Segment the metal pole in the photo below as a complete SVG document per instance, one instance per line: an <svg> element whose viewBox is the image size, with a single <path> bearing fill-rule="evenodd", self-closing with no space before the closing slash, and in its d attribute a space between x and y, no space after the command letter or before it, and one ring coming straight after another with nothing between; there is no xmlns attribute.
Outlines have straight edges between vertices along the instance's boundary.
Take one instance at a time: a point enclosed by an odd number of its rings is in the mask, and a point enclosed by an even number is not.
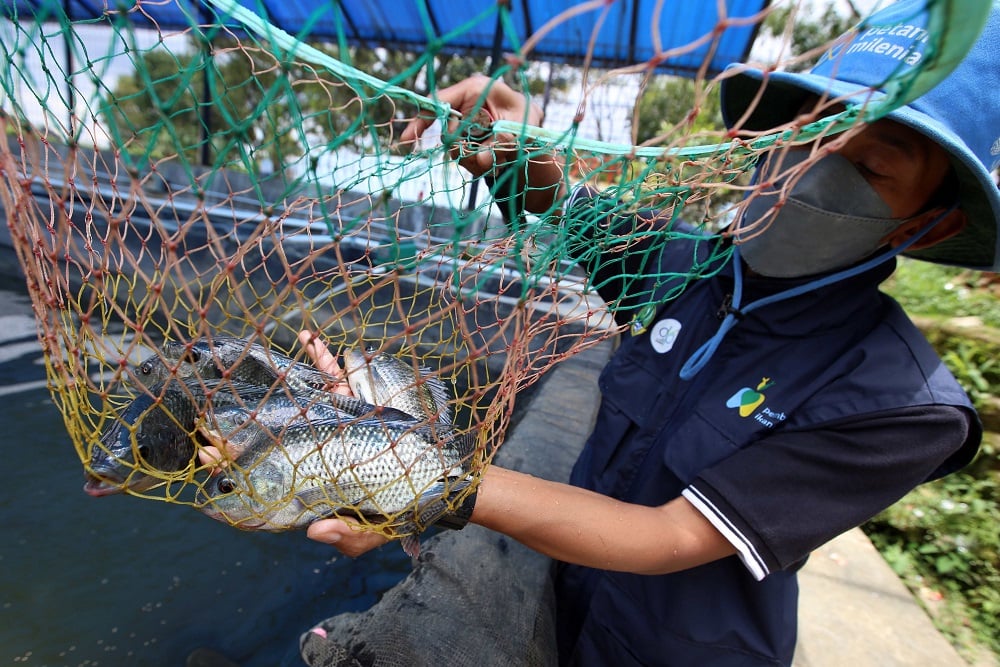
<svg viewBox="0 0 1000 667"><path fill-rule="evenodd" d="M202 103L199 109L199 115L201 123L201 133L200 162L202 166L207 166L211 163L212 157L211 143L212 137L212 123L213 119L212 108L213 96L211 87L208 63L213 57L211 40L203 36L201 44L203 72L202 77ZM200 3L199 8L202 19L202 24L208 26L211 18L204 3Z"/></svg>
<svg viewBox="0 0 1000 667"><path fill-rule="evenodd" d="M68 123L67 134L70 141L75 141L75 120L76 98L73 73L74 63L71 40L72 12L70 0L63 0L63 9L67 23L67 29L63 31L65 48L64 63L66 74L64 78L67 86L67 101Z"/></svg>

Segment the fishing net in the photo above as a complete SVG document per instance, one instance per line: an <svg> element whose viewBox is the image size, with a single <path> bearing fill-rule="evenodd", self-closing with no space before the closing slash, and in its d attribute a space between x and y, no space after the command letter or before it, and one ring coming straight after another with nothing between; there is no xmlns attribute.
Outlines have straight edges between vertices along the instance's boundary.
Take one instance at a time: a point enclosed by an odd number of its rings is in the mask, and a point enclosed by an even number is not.
<svg viewBox="0 0 1000 667"><path fill-rule="evenodd" d="M843 108L836 99L820 99L795 123L765 133L722 129L716 100L720 81L736 72L711 66L710 57L731 34L759 35L766 46L759 67L806 68L831 42L825 37L799 53L790 48L796 17L808 17L808 3L730 11L725 3L710 3L716 19L705 33L662 45L649 60L616 69L591 68L596 34L616 3L549 4L527 33L513 2L481 3L444 35L426 1L406 6L422 18L422 46L412 53L348 42L348 17L330 2L294 37L232 0L177 5L165 0L104 7L83 18L69 18L62 3L4 3L0 190L9 236L33 302L51 390L92 488L208 508L221 495L235 502L214 516L242 528L299 527L316 516L349 515L390 536L410 535L463 503L503 441L519 397L558 362L630 328L640 330L691 282L721 270L732 250L721 243L680 271L657 274L653 254L677 240L722 238L752 185L749 172L763 152L851 132L924 91L954 66L975 37L989 4L932 0L931 44L918 67L901 67L875 102ZM546 127L449 108L436 92L486 63L457 56L449 45L462 35L495 30L509 49L491 64L492 78L527 92L548 81ZM423 409L398 410L381 395L345 404L329 398L340 380L329 366L318 370L297 337L312 331L335 353L361 349L363 376L374 379L376 355L385 352L415 378L394 396L421 394ZM567 197L583 185L604 193L597 206L571 207L561 195L545 211L523 214L519 176L548 155L559 166ZM576 27L582 67L557 67L533 58L562 24ZM461 152L502 151L505 165L476 180L452 158ZM437 119L418 143L400 145L402 129L417 117ZM632 258L609 278L596 253L610 248ZM266 487L264 469L286 468L284 492ZM651 3L655 26L673 22L671 3ZM211 464L197 453L208 444L224 450L224 460ZM326 11L333 14L333 35L313 36ZM290 446L311 439L322 461ZM611 220L633 220L638 211L655 211L638 224L608 225ZM627 101L602 116L601 103L616 96ZM374 478L377 467L398 471L395 479ZM295 516L273 514L279 500ZM342 449L339 466L326 457Z"/></svg>

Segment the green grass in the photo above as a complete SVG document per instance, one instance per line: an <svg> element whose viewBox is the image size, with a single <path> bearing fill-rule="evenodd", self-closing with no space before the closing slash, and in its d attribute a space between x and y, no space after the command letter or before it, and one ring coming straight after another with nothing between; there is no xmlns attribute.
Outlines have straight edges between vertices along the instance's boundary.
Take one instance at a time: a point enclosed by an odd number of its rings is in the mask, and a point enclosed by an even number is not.
<svg viewBox="0 0 1000 667"><path fill-rule="evenodd" d="M1000 328L1000 281L990 289L980 285L994 277L989 274L902 258L895 273L884 285L884 290L893 296L911 315L924 315L944 317L961 317L972 316L979 317L986 326Z"/></svg>
<svg viewBox="0 0 1000 667"><path fill-rule="evenodd" d="M1000 657L1000 516L1000 434L988 433L978 459L965 470L916 489L862 527L887 561L928 610L938 628L967 660L973 661L987 653ZM994 284L996 276L909 260L901 260L897 271L884 287L912 316L940 318L977 317L986 326L1000 331L1000 279ZM930 336L945 363L977 404L1000 393L1000 352L987 341L1000 338L987 336L961 338L951 335Z"/></svg>

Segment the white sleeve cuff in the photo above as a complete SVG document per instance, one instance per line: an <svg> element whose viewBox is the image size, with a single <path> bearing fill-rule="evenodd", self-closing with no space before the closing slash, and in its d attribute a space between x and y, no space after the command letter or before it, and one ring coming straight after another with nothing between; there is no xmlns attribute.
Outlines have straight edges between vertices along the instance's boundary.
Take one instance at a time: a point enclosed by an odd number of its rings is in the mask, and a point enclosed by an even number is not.
<svg viewBox="0 0 1000 667"><path fill-rule="evenodd" d="M688 500L701 514L705 516L720 533L734 546L741 560L756 580L760 581L770 573L767 566L754 545L746 537L711 501L692 486L689 486L682 491L682 496Z"/></svg>

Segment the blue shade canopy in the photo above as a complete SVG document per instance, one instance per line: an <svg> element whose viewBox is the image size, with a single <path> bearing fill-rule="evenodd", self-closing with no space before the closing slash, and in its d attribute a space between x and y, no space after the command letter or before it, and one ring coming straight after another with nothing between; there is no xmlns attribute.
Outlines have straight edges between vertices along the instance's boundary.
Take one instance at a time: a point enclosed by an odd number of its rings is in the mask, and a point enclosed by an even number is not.
<svg viewBox="0 0 1000 667"><path fill-rule="evenodd" d="M699 2L690 0L617 0L610 2L582 2L578 0L509 0L509 21L498 22L497 3L484 0L237 0L241 4L280 29L305 41L334 41L344 38L349 44L420 52L437 42L447 54L488 56L495 52L497 41L503 53L516 53L526 40L563 12L578 6L590 8L557 24L533 48L526 59L582 65L587 57L593 67L609 68L653 61L658 72L691 76L708 63L707 74L714 74L730 63L745 60L760 21L747 20L768 5L771 0L735 0ZM111 11L122 11L136 26L167 30L182 29L197 24L224 24L239 32L240 25L197 0L0 0L4 15L9 19L47 21L65 15L74 20L96 19ZM658 60L656 56L677 49L683 52Z"/></svg>

